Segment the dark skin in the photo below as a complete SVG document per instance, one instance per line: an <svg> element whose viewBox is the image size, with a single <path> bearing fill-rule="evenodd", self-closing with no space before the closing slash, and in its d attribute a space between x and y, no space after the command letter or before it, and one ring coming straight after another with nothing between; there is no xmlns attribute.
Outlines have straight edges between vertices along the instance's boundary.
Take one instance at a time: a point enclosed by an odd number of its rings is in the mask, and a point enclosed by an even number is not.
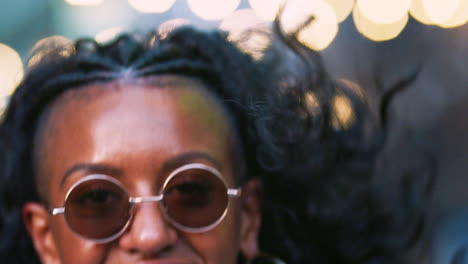
<svg viewBox="0 0 468 264"><path fill-rule="evenodd" d="M163 87L152 80L124 80L108 83L98 83L73 91L67 92L54 102L43 118L35 142L35 161L40 194L53 207L61 207L67 190L79 179L96 172L92 170L76 170L64 179L67 170L78 164L104 165L110 168L106 174L121 181L131 196L149 196L157 194L158 188L173 168L190 163L202 163L218 169L230 188L236 187L236 173L239 166L234 155L239 152L234 150L237 139L226 113L218 100L208 93L203 84L191 79L175 76L163 76L156 79L169 82ZM103 244L98 244L76 236L66 224L63 216L51 216L44 205L34 202L27 203L23 209L24 219L42 263L112 263L197 264L203 263L220 264L235 264L240 251L249 259L258 254L257 240L260 222L259 183L252 179L243 186L243 196L239 199L231 199L227 215L220 224L213 229L202 233L186 233L175 228L164 218L157 203L139 204L134 212L134 217L128 229L116 240Z"/></svg>

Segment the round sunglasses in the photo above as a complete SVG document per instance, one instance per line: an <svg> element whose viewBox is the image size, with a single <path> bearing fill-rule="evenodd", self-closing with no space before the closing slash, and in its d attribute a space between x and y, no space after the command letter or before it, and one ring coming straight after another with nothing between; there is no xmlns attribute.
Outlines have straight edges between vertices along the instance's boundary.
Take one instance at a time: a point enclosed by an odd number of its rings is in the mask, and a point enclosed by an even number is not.
<svg viewBox="0 0 468 264"><path fill-rule="evenodd" d="M133 210L136 204L147 202L158 202L165 218L174 226L182 231L195 233L208 231L220 223L226 215L229 204L229 197L241 197L241 188L234 189L228 188L220 172L213 168L199 163L191 163L183 166L173 171L165 181L159 195L143 197L131 197L122 184L114 178L106 175L96 174L89 175L76 182L67 192L63 206L59 208L52 208L49 212L53 215L64 215L66 223L73 232L82 238L99 243L109 242L120 236L130 224L133 217Z"/></svg>

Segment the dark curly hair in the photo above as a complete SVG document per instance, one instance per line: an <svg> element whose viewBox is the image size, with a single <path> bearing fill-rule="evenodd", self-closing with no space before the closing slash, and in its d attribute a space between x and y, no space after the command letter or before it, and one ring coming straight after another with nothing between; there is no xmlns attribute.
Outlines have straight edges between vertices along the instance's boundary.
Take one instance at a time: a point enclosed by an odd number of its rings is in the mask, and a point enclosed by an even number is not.
<svg viewBox="0 0 468 264"><path fill-rule="evenodd" d="M3 263L39 263L38 258L22 222L21 209L27 201L39 201L33 165L33 139L37 129L39 117L54 100L67 91L80 88L87 84L117 80L130 71L133 77L144 77L162 74L174 74L192 77L201 80L221 99L234 119L243 147L243 153L247 166L247 177L258 176L263 184L262 224L259 243L262 251L279 257L289 263L367 263L378 260L392 260L392 249L381 241L387 230L383 227L387 220L372 195L368 183L379 142L369 132L372 126L365 102L359 93L330 78L316 53L302 45L293 36L285 36L276 22L274 33L268 36L273 42L259 61L244 52L222 32L203 32L187 27L179 28L163 36L153 33L144 38L125 34L106 44L99 44L91 39L81 39L70 45L48 45L33 52L28 71L14 93L4 114L0 129L0 254ZM347 110L348 119L343 121L337 108L341 103Z"/></svg>

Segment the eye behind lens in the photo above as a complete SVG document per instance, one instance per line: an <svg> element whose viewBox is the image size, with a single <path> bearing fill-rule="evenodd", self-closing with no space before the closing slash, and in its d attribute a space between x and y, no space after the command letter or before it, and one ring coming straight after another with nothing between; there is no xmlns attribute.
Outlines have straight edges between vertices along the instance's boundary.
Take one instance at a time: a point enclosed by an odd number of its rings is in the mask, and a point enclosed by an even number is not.
<svg viewBox="0 0 468 264"><path fill-rule="evenodd" d="M191 228L199 228L211 225L221 218L227 207L228 203L227 187L220 177L207 170L198 168L183 170L175 175L167 182L164 194L163 205L169 217L174 221L183 226Z"/></svg>
<svg viewBox="0 0 468 264"><path fill-rule="evenodd" d="M65 217L69 226L74 232L83 237L90 239L104 239L110 237L119 232L124 228L130 217L130 208L129 197L126 191L122 187L110 180L104 179L92 179L81 182L72 189L67 197L65 208Z"/></svg>

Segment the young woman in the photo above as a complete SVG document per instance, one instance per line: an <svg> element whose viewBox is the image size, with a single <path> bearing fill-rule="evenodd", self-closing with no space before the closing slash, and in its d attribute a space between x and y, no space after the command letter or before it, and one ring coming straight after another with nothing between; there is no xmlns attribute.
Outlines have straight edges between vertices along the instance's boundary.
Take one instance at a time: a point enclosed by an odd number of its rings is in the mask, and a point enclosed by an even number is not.
<svg viewBox="0 0 468 264"><path fill-rule="evenodd" d="M295 67L281 74L287 61L272 47L259 62L241 51L221 32L200 32L190 28L180 28L163 37L152 34L145 38L123 35L104 46L86 38L65 46L53 43L36 50L26 75L12 97L0 127L1 217L0 251L3 263L225 263L341 263L357 263L385 255L373 237L380 235L364 184L370 171L373 151L365 142L364 108L357 95L328 78L316 54L280 34L276 40L299 59ZM350 118L346 123L337 116L334 102L338 99L348 106Z"/></svg>

